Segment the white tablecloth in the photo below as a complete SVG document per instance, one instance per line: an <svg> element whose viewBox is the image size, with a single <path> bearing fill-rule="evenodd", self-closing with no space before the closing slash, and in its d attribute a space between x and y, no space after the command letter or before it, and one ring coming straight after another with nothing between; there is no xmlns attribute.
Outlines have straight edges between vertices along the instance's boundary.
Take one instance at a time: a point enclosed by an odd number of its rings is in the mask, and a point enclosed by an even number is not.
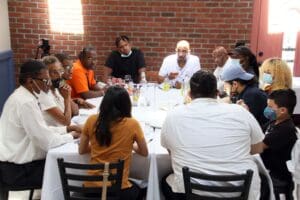
<svg viewBox="0 0 300 200"><path fill-rule="evenodd" d="M150 106L144 107L133 107L133 116L140 121L145 134L145 136L148 142L149 156L146 158L133 153L132 161L130 171L130 177L133 178L143 180L144 183L148 181L147 200L157 200L164 199L160 189L160 182L163 176L164 176L172 172L170 157L166 149L163 148L160 144L160 128L166 115L166 110L170 109L174 106L183 102L183 98L180 94L180 91L173 89L167 92L156 89L155 93L156 99L152 101ZM57 163L57 158L64 158L66 161L82 163L88 163L89 159L89 155L78 155L78 143L73 142L50 150L47 155L44 174L42 192L42 200L62 200L63 198L62 186L60 180ZM88 100L98 107L88 111L81 112L80 116L74 119L72 122L82 124L86 120L89 114L97 113L100 104L101 98ZM260 159L256 159L260 170L263 174L267 175L269 182L270 179L266 170ZM270 200L274 199L272 195ZM274 191L272 187L270 191Z"/></svg>
<svg viewBox="0 0 300 200"><path fill-rule="evenodd" d="M151 100L150 106L141 106L133 107L132 115L139 121L140 121L146 138L148 142L149 156L146 158L134 153L133 156L130 171L130 176L131 178L143 180L144 183L148 181L147 200L159 200L161 195L160 192L159 182L163 176L171 172L171 162L166 149L162 147L161 148L159 136L160 132L159 128L160 128L166 115L166 110L170 109L175 105L183 103L183 98L180 94L180 90L173 89L167 92L158 89L154 89L154 94L157 98ZM58 200L63 199L63 195L57 163L57 158L64 158L66 161L82 163L88 163L89 159L89 155L78 155L78 143L73 142L50 150L47 155L44 173L42 192L42 200ZM78 124L83 124L90 114L94 114L98 112L99 106L102 98L89 99L89 102L97 106L96 108L89 110L80 110L80 116L73 118L71 122ZM156 130L155 133L152 131Z"/></svg>

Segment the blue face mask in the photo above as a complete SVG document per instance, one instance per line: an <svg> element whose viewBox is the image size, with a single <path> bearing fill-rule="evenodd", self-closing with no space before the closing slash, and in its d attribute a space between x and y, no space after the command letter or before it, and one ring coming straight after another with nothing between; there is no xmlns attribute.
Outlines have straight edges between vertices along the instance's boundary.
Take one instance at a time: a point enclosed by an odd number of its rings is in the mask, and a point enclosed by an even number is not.
<svg viewBox="0 0 300 200"><path fill-rule="evenodd" d="M267 73L263 73L263 82L267 84L272 84L273 83L273 79L271 74Z"/></svg>
<svg viewBox="0 0 300 200"><path fill-rule="evenodd" d="M275 120L276 120L277 116L276 117L276 112L271 108L269 107L267 107L265 108L263 113L266 118L272 121Z"/></svg>

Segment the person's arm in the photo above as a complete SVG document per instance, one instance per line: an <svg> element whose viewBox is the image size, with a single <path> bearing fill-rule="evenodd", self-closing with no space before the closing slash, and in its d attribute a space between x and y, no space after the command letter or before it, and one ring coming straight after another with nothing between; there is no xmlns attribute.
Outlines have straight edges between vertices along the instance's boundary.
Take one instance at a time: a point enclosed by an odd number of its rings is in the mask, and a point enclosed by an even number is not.
<svg viewBox="0 0 300 200"><path fill-rule="evenodd" d="M71 110L72 116L75 116L79 114L79 107L72 99L71 102Z"/></svg>
<svg viewBox="0 0 300 200"><path fill-rule="evenodd" d="M95 120L96 120L95 117L97 116L93 115L87 119L82 131L82 135L81 133L79 148L78 147L79 154L83 154L88 153L91 151L90 144L90 135L91 133L94 134Z"/></svg>
<svg viewBox="0 0 300 200"><path fill-rule="evenodd" d="M132 129L135 131L134 143L135 142L133 145L133 150L137 153L143 156L148 156L148 151L147 144L145 140L143 132L138 122L136 121L135 120L134 125Z"/></svg>
<svg viewBox="0 0 300 200"><path fill-rule="evenodd" d="M63 111L57 106L46 110L46 112L50 115L57 121L61 124L66 126L70 124L71 122L72 113L71 106L71 87L67 85L65 85L65 86L59 89L59 92L62 96L64 100L64 111ZM57 95L59 94L55 94L53 95ZM51 90L50 92L52 92Z"/></svg>
<svg viewBox="0 0 300 200"><path fill-rule="evenodd" d="M258 142L260 143L254 144L251 145L251 149L250 153L251 155L255 154L259 154L263 152L264 150L268 148L268 146L262 142Z"/></svg>
<svg viewBox="0 0 300 200"><path fill-rule="evenodd" d="M28 103L23 105L20 111L20 122L26 133L33 142L42 149L46 151L54 147L56 147L63 144L67 142L71 142L73 139L73 135L71 134L65 134L61 135L61 134L53 130L48 126L47 126L45 120L44 122L42 114L38 105L31 102ZM66 127L56 127L58 128L65 129L67 132Z"/></svg>
<svg viewBox="0 0 300 200"><path fill-rule="evenodd" d="M103 79L106 84L107 82L109 77L111 76L112 72L112 68L105 66L104 67L104 75Z"/></svg>
<svg viewBox="0 0 300 200"><path fill-rule="evenodd" d="M260 126L257 121L252 114L247 111L243 110L243 112L248 119L244 119L249 123L250 129L250 139L251 143L250 150L250 154L262 153L263 151L266 147L263 142L264 136L264 135Z"/></svg>
<svg viewBox="0 0 300 200"><path fill-rule="evenodd" d="M81 98L74 98L73 100L74 104L75 102L77 106L78 104L78 107L88 109L90 109L96 107L92 104L88 102Z"/></svg>
<svg viewBox="0 0 300 200"><path fill-rule="evenodd" d="M83 154L88 153L91 151L89 143L89 139L88 135L85 134L81 134L80 138L79 149L79 154Z"/></svg>
<svg viewBox="0 0 300 200"><path fill-rule="evenodd" d="M135 141L137 142L135 144L134 142L133 149L134 151L139 154L143 156L148 156L148 151L147 144L145 140L145 138L144 138L140 140Z"/></svg>
<svg viewBox="0 0 300 200"><path fill-rule="evenodd" d="M158 82L161 83L165 80L164 79L168 76L167 66L167 62L165 57L158 73Z"/></svg>
<svg viewBox="0 0 300 200"><path fill-rule="evenodd" d="M103 96L104 93L103 90L96 91L90 90L85 92L80 93L81 97L84 99L94 98Z"/></svg>

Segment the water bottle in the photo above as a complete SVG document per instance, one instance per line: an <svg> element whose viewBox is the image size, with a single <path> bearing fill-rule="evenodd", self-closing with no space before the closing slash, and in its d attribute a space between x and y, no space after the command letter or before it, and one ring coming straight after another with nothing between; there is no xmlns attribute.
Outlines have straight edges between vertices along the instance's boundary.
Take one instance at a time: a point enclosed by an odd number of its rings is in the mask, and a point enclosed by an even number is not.
<svg viewBox="0 0 300 200"><path fill-rule="evenodd" d="M141 81L140 82L142 85L147 84L146 76L145 72L141 72Z"/></svg>

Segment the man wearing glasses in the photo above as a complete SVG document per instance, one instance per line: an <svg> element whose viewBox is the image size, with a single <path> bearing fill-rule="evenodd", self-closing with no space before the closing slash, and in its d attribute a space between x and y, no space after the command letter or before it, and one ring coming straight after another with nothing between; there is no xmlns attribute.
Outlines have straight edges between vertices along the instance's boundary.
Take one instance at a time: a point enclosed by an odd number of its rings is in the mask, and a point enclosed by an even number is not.
<svg viewBox="0 0 300 200"><path fill-rule="evenodd" d="M185 80L183 79L188 79L196 72L201 69L199 58L198 56L192 55L190 53L190 46L189 42L185 40L182 40L177 43L176 48L176 53L168 56L164 59L158 75L159 75L159 82L161 83L166 80L170 83L172 87L176 87L177 89L181 88L182 84Z"/></svg>
<svg viewBox="0 0 300 200"><path fill-rule="evenodd" d="M80 53L78 57L78 59L73 65L73 71L72 78L70 81L72 89L72 98L76 98L80 97L84 99L94 98L98 97L103 96L103 91L96 83L96 81L94 77L94 70L96 63L96 52L94 48L92 47L85 47Z"/></svg>
<svg viewBox="0 0 300 200"><path fill-rule="evenodd" d="M0 120L0 173L3 184L11 186L42 186L42 180L45 161L47 151L50 149L71 141L80 136L81 128L77 126L68 126L56 127L48 126L44 120L42 114L38 101L48 91L51 84L49 77L49 73L45 65L38 61L26 61L21 67L19 78L20 87L15 90L5 102L2 114Z"/></svg>
<svg viewBox="0 0 300 200"><path fill-rule="evenodd" d="M71 83L70 81L72 77L73 70L73 66L71 58L66 54L64 53L59 53L54 55L59 60L61 64L64 69L64 71L62 75L62 78L67 84L71 85ZM80 108L84 108L88 109L96 107L95 106L89 103L83 99L81 98L72 98L73 102L75 102L79 107Z"/></svg>

